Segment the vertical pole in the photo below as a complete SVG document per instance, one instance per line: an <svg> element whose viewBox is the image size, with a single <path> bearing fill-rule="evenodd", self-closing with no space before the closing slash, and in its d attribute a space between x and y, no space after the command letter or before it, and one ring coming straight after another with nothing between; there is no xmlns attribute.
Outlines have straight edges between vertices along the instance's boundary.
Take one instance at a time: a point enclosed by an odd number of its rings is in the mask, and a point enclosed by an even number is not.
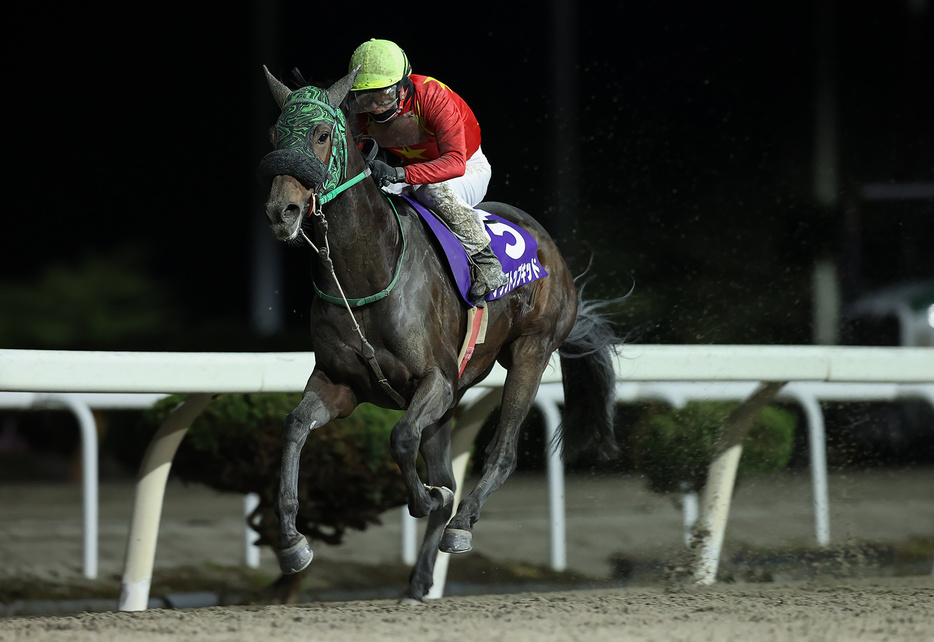
<svg viewBox="0 0 934 642"><path fill-rule="evenodd" d="M120 611L138 611L147 610L157 541L166 484L174 455L191 424L212 399L212 394L191 394L169 416L156 433L143 458L137 481L134 506L129 534L119 607Z"/></svg>
<svg viewBox="0 0 934 642"><path fill-rule="evenodd" d="M689 489L681 493L682 514L683 526L683 534L685 545L689 547L692 537L692 530L698 518L698 493Z"/></svg>
<svg viewBox="0 0 934 642"><path fill-rule="evenodd" d="M68 394L63 399L78 418L82 435L82 475L84 506L84 576L89 579L96 579L98 572L99 479L98 464L98 444L97 425L92 412L86 403L78 402Z"/></svg>
<svg viewBox="0 0 934 642"><path fill-rule="evenodd" d="M556 401L552 398L540 392L535 402L543 414L545 429L547 471L549 491L550 547L551 569L560 572L566 570L567 566L565 496L564 469L560 449L551 448L560 425L561 417Z"/></svg>
<svg viewBox="0 0 934 642"><path fill-rule="evenodd" d="M490 413L500 404L502 397L502 388L484 389L483 394L477 398L455 419L456 423L452 439L451 453L454 476L457 485L453 502L455 512L465 490L464 488L471 449L478 434ZM438 552L433 574L433 584L425 598L434 599L443 597L450 557L449 553Z"/></svg>
<svg viewBox="0 0 934 642"><path fill-rule="evenodd" d="M814 89L814 121L813 192L815 200L821 210L821 219L830 220L837 214L839 201L839 181L836 82L836 0L818 0L815 22L816 50ZM812 304L814 343L828 345L838 343L840 295L833 260L827 256L829 249L821 247L818 251L817 261L814 267L812 294Z"/></svg>
<svg viewBox="0 0 934 642"><path fill-rule="evenodd" d="M808 418L809 448L812 483L812 491L815 519L815 528L816 540L820 546L826 546L830 543L829 497L826 455L826 448L825 425L822 410L818 401L811 395L804 395L799 394L798 398L803 407Z"/></svg>
<svg viewBox="0 0 934 642"><path fill-rule="evenodd" d="M33 405L63 406L71 412L77 420L81 438L82 468L83 546L83 574L86 579L96 579L98 574L99 518L99 466L97 424L92 411L87 403L75 395L51 393L35 396Z"/></svg>
<svg viewBox="0 0 934 642"><path fill-rule="evenodd" d="M96 580L98 572L99 479L97 423L88 404L72 394L52 394L37 396L37 402L61 405L69 409L78 421L81 436L83 517L84 534L83 545L84 551L83 566L84 578Z"/></svg>
<svg viewBox="0 0 934 642"><path fill-rule="evenodd" d="M742 450L742 443L736 443L718 453L712 462L703 496L701 517L695 530L695 537L700 537L701 543L698 549L694 575L697 584L709 585L715 582L737 472Z"/></svg>
<svg viewBox="0 0 934 642"><path fill-rule="evenodd" d="M255 537L255 533L251 527L247 524L244 531L244 562L247 567L255 569L259 567L260 563L260 548L253 543ZM260 500L258 493L249 493L244 496L244 515L247 520L259 504Z"/></svg>
<svg viewBox="0 0 934 642"><path fill-rule="evenodd" d="M713 584L715 580L739 462L742 450L742 443L756 416L775 396L786 383L782 382L768 382L760 385L752 396L730 414L722 428L702 499L701 513L694 536L699 542L697 557L694 563L694 578L697 584Z"/></svg>
<svg viewBox="0 0 934 642"><path fill-rule="evenodd" d="M815 113L813 187L816 200L819 205L828 210L836 209L839 200L838 155L836 88L836 0L818 0L816 22L816 49L817 53L815 87Z"/></svg>
<svg viewBox="0 0 934 642"><path fill-rule="evenodd" d="M813 328L813 343L817 345L835 345L839 343L839 330L841 295L838 281L836 265L831 259L819 259L814 267L812 287L812 308L814 313Z"/></svg>
<svg viewBox="0 0 934 642"><path fill-rule="evenodd" d="M402 551L401 555L403 563L410 566L414 565L417 560L417 530L418 520L410 515L407 505L403 505L400 509L401 523Z"/></svg>
<svg viewBox="0 0 934 642"><path fill-rule="evenodd" d="M552 9L553 60L552 64L555 107L553 129L553 166L556 172L553 183L555 208L553 216L553 234L564 249L565 258L574 256L577 223L577 209L579 202L579 169L580 163L578 123L577 44L577 16L576 3L572 0L553 0Z"/></svg>

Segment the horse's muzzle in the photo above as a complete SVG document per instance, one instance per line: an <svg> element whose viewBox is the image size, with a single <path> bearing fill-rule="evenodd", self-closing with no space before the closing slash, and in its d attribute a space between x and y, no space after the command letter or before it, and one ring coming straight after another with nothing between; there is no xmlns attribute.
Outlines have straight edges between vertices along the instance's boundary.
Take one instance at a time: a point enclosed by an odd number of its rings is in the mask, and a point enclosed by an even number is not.
<svg viewBox="0 0 934 642"><path fill-rule="evenodd" d="M306 212L307 202L304 206L299 202L284 202L276 200L271 200L265 204L266 217L275 238L280 241L289 241L296 237L299 231Z"/></svg>

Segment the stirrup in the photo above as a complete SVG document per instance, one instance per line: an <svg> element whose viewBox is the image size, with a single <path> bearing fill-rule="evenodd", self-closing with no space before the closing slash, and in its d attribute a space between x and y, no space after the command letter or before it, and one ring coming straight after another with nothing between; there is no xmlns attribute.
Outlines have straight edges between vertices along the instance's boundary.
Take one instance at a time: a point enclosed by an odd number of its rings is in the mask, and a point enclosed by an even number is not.
<svg viewBox="0 0 934 642"><path fill-rule="evenodd" d="M485 297L490 293L508 284L508 278L503 269L501 263L488 243L482 250L471 256L472 272L473 280L468 295L474 305L478 306L485 301Z"/></svg>
<svg viewBox="0 0 934 642"><path fill-rule="evenodd" d="M498 289L503 287L508 284L508 277L501 271L501 278L498 278L491 286L489 282L485 280L474 280L468 293L472 303L477 307L485 307L486 301L486 296Z"/></svg>

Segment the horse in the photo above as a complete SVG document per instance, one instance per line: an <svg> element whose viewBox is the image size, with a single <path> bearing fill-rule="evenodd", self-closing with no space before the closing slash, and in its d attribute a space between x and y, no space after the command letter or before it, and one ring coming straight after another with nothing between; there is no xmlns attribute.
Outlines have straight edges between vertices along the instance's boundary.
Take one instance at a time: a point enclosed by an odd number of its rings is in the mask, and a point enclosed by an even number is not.
<svg viewBox="0 0 934 642"><path fill-rule="evenodd" d="M308 244L319 251L312 257L312 279L316 294L311 303L312 347L317 360L298 406L285 418L282 435L281 474L275 508L280 520L276 554L284 574L304 571L314 556L307 540L296 528L299 454L310 431L351 413L362 402L406 411L391 432L389 449L405 481L409 514L428 518L425 535L402 600L421 603L431 587L437 552L462 553L472 549L473 530L484 504L516 468L518 437L552 354L558 350L563 376L566 415L559 436L566 457L592 446L609 457L617 451L613 428L615 374L611 354L617 344L613 327L598 302L585 302L554 240L536 220L518 208L503 203L483 202L477 207L525 229L538 242L537 259L549 275L485 303L487 334L465 365L458 360L470 307L458 293L422 221L407 200L384 194L368 176L367 162L348 126L344 104L356 74L355 70L325 89L309 84L292 90L263 67L269 88L281 110L271 137L276 148L262 158L256 174L270 187L264 213L277 241ZM499 416L478 483L453 511L455 480L451 461L452 419L461 396L489 374L497 361L506 369ZM426 478L423 483L415 464L421 454Z"/></svg>

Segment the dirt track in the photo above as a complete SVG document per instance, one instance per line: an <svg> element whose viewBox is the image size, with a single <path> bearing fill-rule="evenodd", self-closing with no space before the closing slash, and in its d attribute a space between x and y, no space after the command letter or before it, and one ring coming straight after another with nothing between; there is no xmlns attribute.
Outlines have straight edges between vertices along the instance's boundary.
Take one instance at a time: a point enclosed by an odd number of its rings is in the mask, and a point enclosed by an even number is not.
<svg viewBox="0 0 934 642"><path fill-rule="evenodd" d="M930 577L880 581L852 581L841 584L735 585L673 593L657 589L611 590L448 598L413 607L386 600L312 604L303 606L223 607L187 610L155 610L139 613L85 614L75 617L0 620L0 640L28 640L110 641L187 640L235 641L265 639L284 641L325 638L331 642L350 640L445 640L453 638L514 641L585 640L755 640L759 642L778 640L930 640L934 635L934 580Z"/></svg>
<svg viewBox="0 0 934 642"><path fill-rule="evenodd" d="M330 641L367 639L444 639L465 635L493 640L709 640L732 639L781 640L934 640L934 577L930 576L934 535L934 470L917 470L831 476L831 531L835 547L870 542L896 551L913 546L922 550L910 567L894 568L889 560L842 559L802 560L788 573L759 574L753 579L778 581L753 584L736 569L736 552L813 546L813 517L808 476L802 472L746 481L738 488L730 518L722 570L738 582L701 589L667 584L663 568L649 562L675 558L681 548L680 513L670 498L649 494L638 479L569 479L567 493L568 569L593 580L592 587L610 581L611 557L624 558L636 573L617 580L614 589L505 593L496 581L515 581L518 574L505 572L515 560L533 567L548 564L547 494L544 478L516 476L491 500L476 530L477 555L454 558L450 577L457 582L459 569L479 568L481 559L491 595L447 597L416 608L400 606L393 600L315 602L307 605L156 609L141 613L86 613L74 617L0 618L0 640L244 640L249 639L304 640L324 633ZM0 485L0 583L29 575L64 584L81 584L80 491L68 485L23 487ZM203 489L170 486L157 553L157 574L185 564L230 564L242 556L240 500ZM354 534L343 547L317 546L308 591L338 588L356 572L356 585L382 582L401 586L404 571L381 578L365 569L399 562L399 516L392 514L384 526ZM101 489L101 584L118 584L133 487L121 483ZM261 571L274 576L272 553L264 550Z"/></svg>

